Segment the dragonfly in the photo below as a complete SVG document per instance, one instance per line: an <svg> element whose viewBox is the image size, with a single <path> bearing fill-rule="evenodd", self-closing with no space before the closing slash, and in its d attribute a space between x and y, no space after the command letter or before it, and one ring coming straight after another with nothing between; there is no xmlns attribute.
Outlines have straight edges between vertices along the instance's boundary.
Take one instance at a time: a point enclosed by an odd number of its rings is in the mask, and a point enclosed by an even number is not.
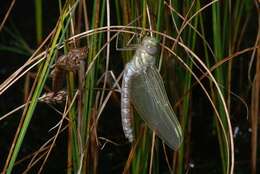
<svg viewBox="0 0 260 174"><path fill-rule="evenodd" d="M133 142L134 138L134 134L133 130L131 126L131 120L133 112L132 103L136 110L143 120L147 123L148 127L154 131L171 149L177 150L182 143L183 139L183 134L182 129L168 99L167 95L162 78L160 74L155 65L156 57L159 51L159 42L153 37L145 37L137 49L134 55L132 60L126 64L124 71L121 90L121 113L122 125L125 136L129 141L129 142Z"/></svg>

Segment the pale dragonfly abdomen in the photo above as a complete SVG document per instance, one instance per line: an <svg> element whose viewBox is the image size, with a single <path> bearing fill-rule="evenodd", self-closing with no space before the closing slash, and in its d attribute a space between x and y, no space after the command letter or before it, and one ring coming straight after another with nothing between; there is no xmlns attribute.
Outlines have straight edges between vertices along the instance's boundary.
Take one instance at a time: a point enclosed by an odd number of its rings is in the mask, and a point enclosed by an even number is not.
<svg viewBox="0 0 260 174"><path fill-rule="evenodd" d="M122 82L121 95L121 110L122 124L125 136L131 143L134 139L133 130L131 126L131 116L132 112L131 103L133 104L135 108L138 113L152 130L170 147L175 150L179 148L183 140L183 135L181 127L168 99L164 86L163 81L158 71L155 66L155 58L158 52L158 43L156 39L151 37L147 37L143 39L141 44L137 49L135 54L130 62L126 65Z"/></svg>

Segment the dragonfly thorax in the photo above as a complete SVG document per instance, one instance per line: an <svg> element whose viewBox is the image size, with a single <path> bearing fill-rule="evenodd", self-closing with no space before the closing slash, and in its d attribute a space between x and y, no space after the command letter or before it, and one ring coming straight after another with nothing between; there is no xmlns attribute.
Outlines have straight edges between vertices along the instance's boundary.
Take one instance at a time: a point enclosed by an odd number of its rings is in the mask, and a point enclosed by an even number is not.
<svg viewBox="0 0 260 174"><path fill-rule="evenodd" d="M155 65L155 60L156 56L158 53L158 41L154 38L150 37L146 37L142 42L141 46L137 49L135 54L131 62L132 66L133 66L132 68L136 70L134 71L138 71L140 70L145 68L143 67L151 66Z"/></svg>

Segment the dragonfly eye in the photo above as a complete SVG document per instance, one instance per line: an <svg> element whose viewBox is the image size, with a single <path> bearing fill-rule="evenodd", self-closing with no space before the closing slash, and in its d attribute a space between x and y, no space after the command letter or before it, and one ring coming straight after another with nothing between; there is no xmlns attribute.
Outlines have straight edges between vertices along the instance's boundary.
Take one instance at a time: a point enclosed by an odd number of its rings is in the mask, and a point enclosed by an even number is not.
<svg viewBox="0 0 260 174"><path fill-rule="evenodd" d="M156 45L152 45L148 44L150 45L145 45L145 50L148 54L152 55L156 55L158 51L158 47Z"/></svg>
<svg viewBox="0 0 260 174"><path fill-rule="evenodd" d="M155 56L158 52L158 42L155 38L151 37L146 37L145 39L144 37L143 43L143 47L146 52L150 55Z"/></svg>

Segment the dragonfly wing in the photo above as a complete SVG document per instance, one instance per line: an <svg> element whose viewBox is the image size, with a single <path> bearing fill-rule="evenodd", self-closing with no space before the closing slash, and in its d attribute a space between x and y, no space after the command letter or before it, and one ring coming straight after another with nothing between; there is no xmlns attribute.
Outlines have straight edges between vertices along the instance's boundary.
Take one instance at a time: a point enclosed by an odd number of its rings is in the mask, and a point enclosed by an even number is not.
<svg viewBox="0 0 260 174"><path fill-rule="evenodd" d="M131 80L130 92L131 100L135 108L139 114L152 130L156 132L156 133L167 145L173 149L178 149L181 144L183 140L183 136L181 127L173 110L168 99L164 86L163 81L158 71L152 66L145 68L141 73L135 74Z"/></svg>

